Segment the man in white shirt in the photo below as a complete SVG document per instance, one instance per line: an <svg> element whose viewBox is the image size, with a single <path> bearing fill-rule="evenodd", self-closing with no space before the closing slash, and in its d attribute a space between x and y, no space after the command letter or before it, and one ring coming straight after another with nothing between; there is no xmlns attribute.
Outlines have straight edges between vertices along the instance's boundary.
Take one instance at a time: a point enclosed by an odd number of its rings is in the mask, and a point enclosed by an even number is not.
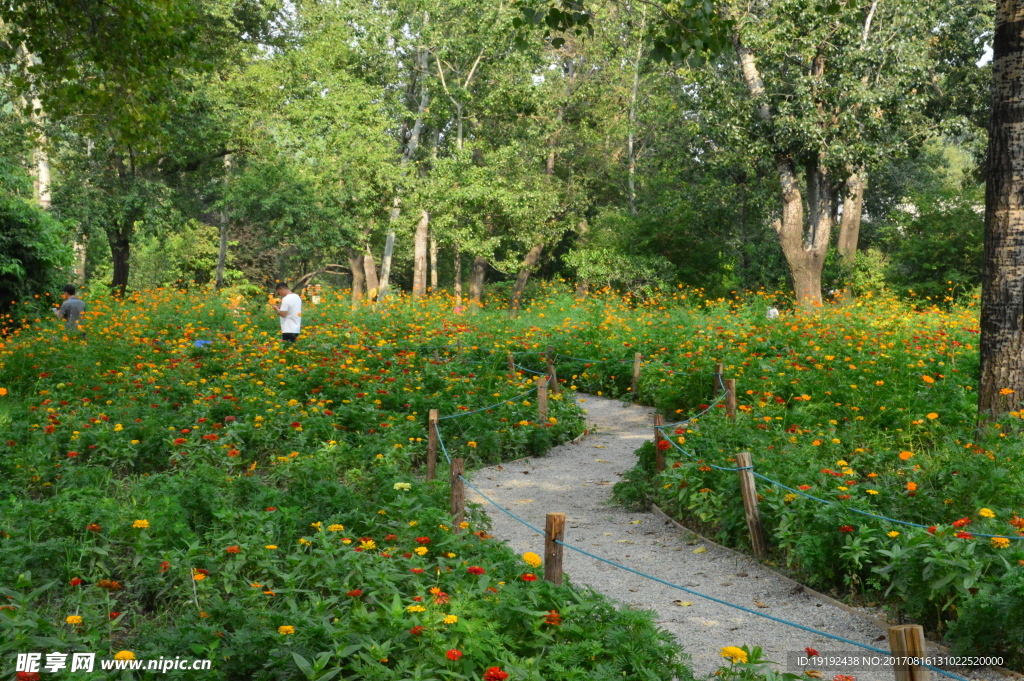
<svg viewBox="0 0 1024 681"><path fill-rule="evenodd" d="M299 335L301 328L301 320L302 302L300 297L289 289L286 283L281 282L276 285L276 293L281 299L280 305L272 306L279 317L283 341L294 343Z"/></svg>

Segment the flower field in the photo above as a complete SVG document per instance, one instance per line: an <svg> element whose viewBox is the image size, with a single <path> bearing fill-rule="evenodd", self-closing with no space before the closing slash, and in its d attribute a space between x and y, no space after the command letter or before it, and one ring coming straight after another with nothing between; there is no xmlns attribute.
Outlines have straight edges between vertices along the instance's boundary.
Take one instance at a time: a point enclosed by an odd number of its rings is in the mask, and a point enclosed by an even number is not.
<svg viewBox="0 0 1024 681"><path fill-rule="evenodd" d="M1016 614L1024 605L1024 481L1020 414L976 429L977 309L922 310L875 298L813 316L765 318L774 298L762 292L715 302L682 290L638 303L603 294L579 302L551 287L515 321L496 311L454 314L448 300L406 301L353 311L340 295L307 310L302 339L293 347L279 347L273 318L256 302L236 315L220 300L161 290L119 301L89 300L88 341L66 340L54 329L33 321L3 341L0 374L0 542L0 654L49 648L209 657L219 678L325 678L333 671L373 679L436 678L666 678L665 668L686 676L679 650L641 613L618 610L594 594L532 580L535 568L488 538L485 516L471 510L465 532L449 525L446 484L422 481L428 409L440 410L442 434L449 451L470 466L541 454L584 428L571 391L628 397L634 351L645 355L638 398L661 409L671 423L710 408L701 418L668 429L667 470L653 476L654 444L640 448L640 464L616 490L625 503L652 498L667 511L730 544L744 545L746 532L736 473L735 453L752 452L761 503L773 560L817 588L888 606L943 633L962 651L1001 654L1018 666L1024 662L1024 631ZM531 373L507 370L507 351L526 369L543 371L542 349L555 347L562 394L550 396L549 421L538 423ZM714 363L737 382L738 414L732 422L714 400Z"/></svg>
<svg viewBox="0 0 1024 681"><path fill-rule="evenodd" d="M0 656L6 661L19 652L88 651L121 660L182 656L214 660L210 678L409 679L663 678L665 668L686 677L679 648L642 613L618 610L601 596L537 580L532 555L525 562L489 537L485 517L471 511L465 528L451 527L446 483L422 481L427 410L466 416L441 422L447 448L471 464L539 454L582 431L582 416L570 401L551 395L548 420L538 424L529 374L508 372L505 354L491 353L490 345L526 342L498 328L454 324L442 304L353 313L338 301L309 308L299 344L280 347L273 318L258 304L236 315L220 299L197 300L183 293L156 290L122 301L89 299L88 341L70 340L32 317L2 345L0 440Z"/></svg>

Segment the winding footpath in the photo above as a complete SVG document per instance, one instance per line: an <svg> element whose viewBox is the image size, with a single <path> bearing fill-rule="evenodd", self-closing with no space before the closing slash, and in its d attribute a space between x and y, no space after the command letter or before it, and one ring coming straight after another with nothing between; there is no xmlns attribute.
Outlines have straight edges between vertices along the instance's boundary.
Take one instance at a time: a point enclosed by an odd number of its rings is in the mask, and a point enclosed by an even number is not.
<svg viewBox="0 0 1024 681"><path fill-rule="evenodd" d="M544 457L516 461L475 471L471 480L481 491L534 526L543 529L547 512L566 512L565 542L661 579L772 616L888 651L885 630L869 618L876 613L855 614L812 596L791 581L757 563L753 559L703 541L659 515L626 511L611 501L612 486L635 464L634 451L652 435L652 410L585 394L576 398L588 414L591 434L578 443L559 446ZM808 646L819 651L868 652L846 644L695 596L566 549L563 568L575 585L585 585L624 604L655 612L657 624L672 633L690 656L692 668L698 678L714 672L724 661L718 653L723 646L761 646L769 659L785 663L788 653L798 653ZM543 553L543 537L489 504L472 489L466 488L467 500L480 504L493 522L492 535L507 542L514 551ZM892 681L891 670L845 671L860 681ZM977 679L1003 679L994 670L950 670ZM840 672L826 672L826 680Z"/></svg>

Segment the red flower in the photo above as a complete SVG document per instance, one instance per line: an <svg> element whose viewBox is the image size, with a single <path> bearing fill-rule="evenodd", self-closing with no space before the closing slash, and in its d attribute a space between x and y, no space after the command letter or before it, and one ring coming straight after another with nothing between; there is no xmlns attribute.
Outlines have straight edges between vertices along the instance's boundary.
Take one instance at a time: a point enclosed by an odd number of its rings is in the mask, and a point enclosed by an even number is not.
<svg viewBox="0 0 1024 681"><path fill-rule="evenodd" d="M412 557L412 553L408 552L401 554L403 558L404 558L408 559Z"/></svg>
<svg viewBox="0 0 1024 681"><path fill-rule="evenodd" d="M855 677L851 675L840 674L833 677L833 681L855 681Z"/></svg>
<svg viewBox="0 0 1024 681"><path fill-rule="evenodd" d="M414 539L418 543L422 545L426 545L431 543L431 542L430 538L426 537L418 537Z"/></svg>
<svg viewBox="0 0 1024 681"><path fill-rule="evenodd" d="M460 659L463 655L463 653L456 649L451 649L447 651L446 655L449 660L456 661Z"/></svg>
<svg viewBox="0 0 1024 681"><path fill-rule="evenodd" d="M199 423L204 423L208 420L206 419L208 418L202 417L196 420Z"/></svg>
<svg viewBox="0 0 1024 681"><path fill-rule="evenodd" d="M965 517L951 523L954 528L961 528L971 523L972 519L969 517Z"/></svg>
<svg viewBox="0 0 1024 681"><path fill-rule="evenodd" d="M159 570L161 571L159 572L165 573L170 569L170 565L169 561L165 561L167 560L161 562Z"/></svg>
<svg viewBox="0 0 1024 681"><path fill-rule="evenodd" d="M51 434L55 431L55 427L52 425L48 425L43 428L45 433L50 434Z"/></svg>
<svg viewBox="0 0 1024 681"><path fill-rule="evenodd" d="M478 566L471 566L467 569L467 573L476 575L480 575L485 574L485 570Z"/></svg>
<svg viewBox="0 0 1024 681"><path fill-rule="evenodd" d="M191 432L191 430L187 428L183 428L180 432L183 434L187 434Z"/></svg>
<svg viewBox="0 0 1024 681"><path fill-rule="evenodd" d="M422 634L425 627L417 625L410 629L409 633L415 636L418 636Z"/></svg>
<svg viewBox="0 0 1024 681"><path fill-rule="evenodd" d="M434 603L438 605L443 605L448 603L450 596L446 593L442 591L438 591L434 596Z"/></svg>
<svg viewBox="0 0 1024 681"><path fill-rule="evenodd" d="M175 446L179 446L184 444L188 441L184 438L179 437L174 440L173 443Z"/></svg>
<svg viewBox="0 0 1024 681"><path fill-rule="evenodd" d="M122 613L114 611L111 612L107 614L110 620L114 620L122 614Z"/></svg>
<svg viewBox="0 0 1024 681"><path fill-rule="evenodd" d="M205 575L210 575L209 570L201 568L198 568L194 570L196 571L194 572Z"/></svg>
<svg viewBox="0 0 1024 681"><path fill-rule="evenodd" d="M86 528L89 531L96 533L100 532L101 526L97 523L92 523L86 526Z"/></svg>
<svg viewBox="0 0 1024 681"><path fill-rule="evenodd" d="M384 541L394 541L397 539L397 535L393 534L389 534L384 536Z"/></svg>
<svg viewBox="0 0 1024 681"><path fill-rule="evenodd" d="M347 592L347 596L355 598L361 597L364 593L359 589L354 589Z"/></svg>
<svg viewBox="0 0 1024 681"><path fill-rule="evenodd" d="M853 526L849 525L844 525L839 528L840 533L852 533L854 530Z"/></svg>
<svg viewBox="0 0 1024 681"><path fill-rule="evenodd" d="M15 677L17 681L40 681L41 677L38 672L29 672L23 671L17 673Z"/></svg>
<svg viewBox="0 0 1024 681"><path fill-rule="evenodd" d="M235 422L237 419L235 416L229 415L224 418L224 421L227 423Z"/></svg>
<svg viewBox="0 0 1024 681"><path fill-rule="evenodd" d="M801 485L797 488L803 491L809 490L813 487L809 485Z"/></svg>
<svg viewBox="0 0 1024 681"><path fill-rule="evenodd" d="M70 458L74 458L80 455L79 454L79 453L75 451L71 451L67 453L67 457Z"/></svg>
<svg viewBox="0 0 1024 681"><path fill-rule="evenodd" d="M525 573L520 577L524 581L537 581L537 576L531 573Z"/></svg>
<svg viewBox="0 0 1024 681"><path fill-rule="evenodd" d="M411 599L416 602L420 602L422 601L422 597L420 596L415 596Z"/></svg>
<svg viewBox="0 0 1024 681"><path fill-rule="evenodd" d="M504 681L508 678L509 674L496 665L486 670L483 676L483 681Z"/></svg>
<svg viewBox="0 0 1024 681"><path fill-rule="evenodd" d="M236 554L240 553L240 546L238 545L234 545L227 547L225 550L226 552L232 554Z"/></svg>
<svg viewBox="0 0 1024 681"><path fill-rule="evenodd" d="M851 498L851 495L847 494L841 494L836 497L840 500L847 500Z"/></svg>
<svg viewBox="0 0 1024 681"><path fill-rule="evenodd" d="M76 577L76 578L71 579L69 583L71 587L72 586L78 586L82 584L83 580L80 578Z"/></svg>
<svg viewBox="0 0 1024 681"><path fill-rule="evenodd" d="M973 539L973 534L964 531L960 531L955 534L955 538L968 539Z"/></svg>
<svg viewBox="0 0 1024 681"><path fill-rule="evenodd" d="M415 574L422 574L425 570L421 568L411 568L410 571Z"/></svg>
<svg viewBox="0 0 1024 681"><path fill-rule="evenodd" d="M671 443L667 440L662 439L657 442L657 449L661 451L667 450L671 447Z"/></svg>
<svg viewBox="0 0 1024 681"><path fill-rule="evenodd" d="M930 534L934 535L936 533L937 527L933 525L927 528L927 532Z"/></svg>
<svg viewBox="0 0 1024 681"><path fill-rule="evenodd" d="M209 441L217 441L219 438L219 436L215 434L206 434L202 436L202 439Z"/></svg>
<svg viewBox="0 0 1024 681"><path fill-rule="evenodd" d="M550 610L545 617L545 623L555 626L561 626L561 617L559 613L554 610Z"/></svg>
<svg viewBox="0 0 1024 681"><path fill-rule="evenodd" d="M276 508L278 507L275 507L271 506L273 507L268 507L264 510L267 512L273 512L279 509Z"/></svg>
<svg viewBox="0 0 1024 681"><path fill-rule="evenodd" d="M289 425L293 428L297 428L296 429L301 427L301 423L299 422L293 422Z"/></svg>
<svg viewBox="0 0 1024 681"><path fill-rule="evenodd" d="M806 647L805 650L808 656L815 657L819 656L819 652L815 649L810 647Z"/></svg>
<svg viewBox="0 0 1024 681"><path fill-rule="evenodd" d="M227 455L230 457L236 457L240 455L240 450L233 448L229 448Z"/></svg>

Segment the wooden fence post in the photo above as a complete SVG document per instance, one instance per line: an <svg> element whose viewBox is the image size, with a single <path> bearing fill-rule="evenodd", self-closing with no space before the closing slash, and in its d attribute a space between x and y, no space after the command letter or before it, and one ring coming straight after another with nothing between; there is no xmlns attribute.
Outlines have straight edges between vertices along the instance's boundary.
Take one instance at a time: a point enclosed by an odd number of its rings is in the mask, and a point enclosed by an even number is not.
<svg viewBox="0 0 1024 681"><path fill-rule="evenodd" d="M508 369L509 372L515 374L515 367L514 358L512 353L507 353L507 357Z"/></svg>
<svg viewBox="0 0 1024 681"><path fill-rule="evenodd" d="M548 409L547 376L537 376L537 401L538 423L546 423L548 420Z"/></svg>
<svg viewBox="0 0 1024 681"><path fill-rule="evenodd" d="M888 636L893 657L900 658L914 657L923 658L927 655L923 629L922 625L901 625L889 627ZM930 671L925 667L920 665L902 664L900 660L896 660L893 670L896 681L930 681L931 676Z"/></svg>
<svg viewBox="0 0 1024 681"><path fill-rule="evenodd" d="M463 458L456 458L451 461L450 472L450 509L454 527L453 529L456 533L461 531L461 524L464 518L464 486L461 476L464 470L464 462Z"/></svg>
<svg viewBox="0 0 1024 681"><path fill-rule="evenodd" d="M654 431L654 442L656 450L655 461L655 472L659 473L665 470L665 452L660 446L660 442L664 439L660 426L664 425L663 415L657 413L653 415Z"/></svg>
<svg viewBox="0 0 1024 681"><path fill-rule="evenodd" d="M735 419L737 406L736 394L735 387L736 383L735 379L725 379L726 399L726 416L731 419Z"/></svg>
<svg viewBox="0 0 1024 681"><path fill-rule="evenodd" d="M632 379L631 388L633 402L638 400L638 387L641 369L642 354L638 352L634 356Z"/></svg>
<svg viewBox="0 0 1024 681"><path fill-rule="evenodd" d="M429 481L435 479L438 444L438 415L439 413L437 409L430 409L428 413L428 443L426 469L426 480Z"/></svg>
<svg viewBox="0 0 1024 681"><path fill-rule="evenodd" d="M724 389L722 378L724 367L723 363L716 363L714 374L714 382L713 397L716 398L721 395Z"/></svg>
<svg viewBox="0 0 1024 681"><path fill-rule="evenodd" d="M546 517L545 538L544 575L545 580L557 585L561 585L563 572L562 566L563 548L559 542L564 540L565 513L548 513Z"/></svg>
<svg viewBox="0 0 1024 681"><path fill-rule="evenodd" d="M760 561L767 556L767 548L764 536L759 508L755 482L752 469L752 459L749 452L739 452L736 457L743 505L754 556Z"/></svg>

